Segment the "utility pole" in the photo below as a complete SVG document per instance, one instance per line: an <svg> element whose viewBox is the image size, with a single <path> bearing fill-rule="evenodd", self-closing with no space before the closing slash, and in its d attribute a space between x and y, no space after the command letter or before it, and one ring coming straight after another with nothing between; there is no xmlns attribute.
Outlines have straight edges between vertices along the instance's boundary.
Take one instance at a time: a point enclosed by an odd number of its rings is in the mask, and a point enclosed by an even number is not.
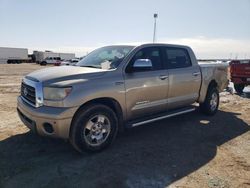
<svg viewBox="0 0 250 188"><path fill-rule="evenodd" d="M153 43L155 43L156 39L156 19L158 18L158 14L155 13L154 16L154 28L153 39Z"/></svg>

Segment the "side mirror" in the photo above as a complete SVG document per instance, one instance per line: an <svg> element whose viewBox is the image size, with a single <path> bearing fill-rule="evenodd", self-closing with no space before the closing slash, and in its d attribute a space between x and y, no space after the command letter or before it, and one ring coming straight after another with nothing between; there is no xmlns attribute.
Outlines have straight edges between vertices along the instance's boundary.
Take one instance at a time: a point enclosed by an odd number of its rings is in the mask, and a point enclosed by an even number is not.
<svg viewBox="0 0 250 188"><path fill-rule="evenodd" d="M130 68L132 68L132 72L141 71L145 71L152 70L153 66L152 67L152 63L150 59L137 59L134 63L132 67Z"/></svg>

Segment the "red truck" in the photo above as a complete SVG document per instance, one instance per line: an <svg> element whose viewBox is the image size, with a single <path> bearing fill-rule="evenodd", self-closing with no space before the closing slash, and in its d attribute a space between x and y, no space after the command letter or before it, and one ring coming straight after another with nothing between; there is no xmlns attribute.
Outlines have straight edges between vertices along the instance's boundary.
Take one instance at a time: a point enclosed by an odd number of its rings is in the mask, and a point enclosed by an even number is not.
<svg viewBox="0 0 250 188"><path fill-rule="evenodd" d="M241 94L246 86L250 85L250 60L234 60L229 63L230 64L230 68L231 82L235 83L234 84L234 87L237 93Z"/></svg>

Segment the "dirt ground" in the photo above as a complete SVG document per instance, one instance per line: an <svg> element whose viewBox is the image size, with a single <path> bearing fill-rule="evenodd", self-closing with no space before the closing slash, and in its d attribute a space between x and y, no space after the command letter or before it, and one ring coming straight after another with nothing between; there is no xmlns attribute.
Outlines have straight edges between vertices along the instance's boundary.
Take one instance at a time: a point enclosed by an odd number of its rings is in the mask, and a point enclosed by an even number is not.
<svg viewBox="0 0 250 188"><path fill-rule="evenodd" d="M69 143L62 140L46 138L31 134L18 118L16 111L16 98L19 94L21 78L28 73L44 67L32 64L11 65L1 64L0 70L0 187L94 187L133 187L137 188L142 187L198 187L219 188L236 187L250 187L250 91L241 96L233 95L226 92L221 93L221 102L219 111L214 117L208 117L199 113L199 111L131 129L120 135L110 148L100 153L80 155L72 149Z"/></svg>

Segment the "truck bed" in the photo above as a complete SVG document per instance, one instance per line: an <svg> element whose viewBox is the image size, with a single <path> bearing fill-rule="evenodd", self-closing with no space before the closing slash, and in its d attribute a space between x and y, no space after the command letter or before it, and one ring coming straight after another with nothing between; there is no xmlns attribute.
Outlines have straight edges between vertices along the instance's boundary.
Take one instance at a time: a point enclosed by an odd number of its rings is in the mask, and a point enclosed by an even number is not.
<svg viewBox="0 0 250 188"><path fill-rule="evenodd" d="M216 82L219 92L221 92L227 87L229 82L228 69L228 65L227 63L211 62L198 62L199 65L201 70L202 78L202 83L200 91L200 96L199 101L203 101L206 95L208 86L210 82L214 80Z"/></svg>

